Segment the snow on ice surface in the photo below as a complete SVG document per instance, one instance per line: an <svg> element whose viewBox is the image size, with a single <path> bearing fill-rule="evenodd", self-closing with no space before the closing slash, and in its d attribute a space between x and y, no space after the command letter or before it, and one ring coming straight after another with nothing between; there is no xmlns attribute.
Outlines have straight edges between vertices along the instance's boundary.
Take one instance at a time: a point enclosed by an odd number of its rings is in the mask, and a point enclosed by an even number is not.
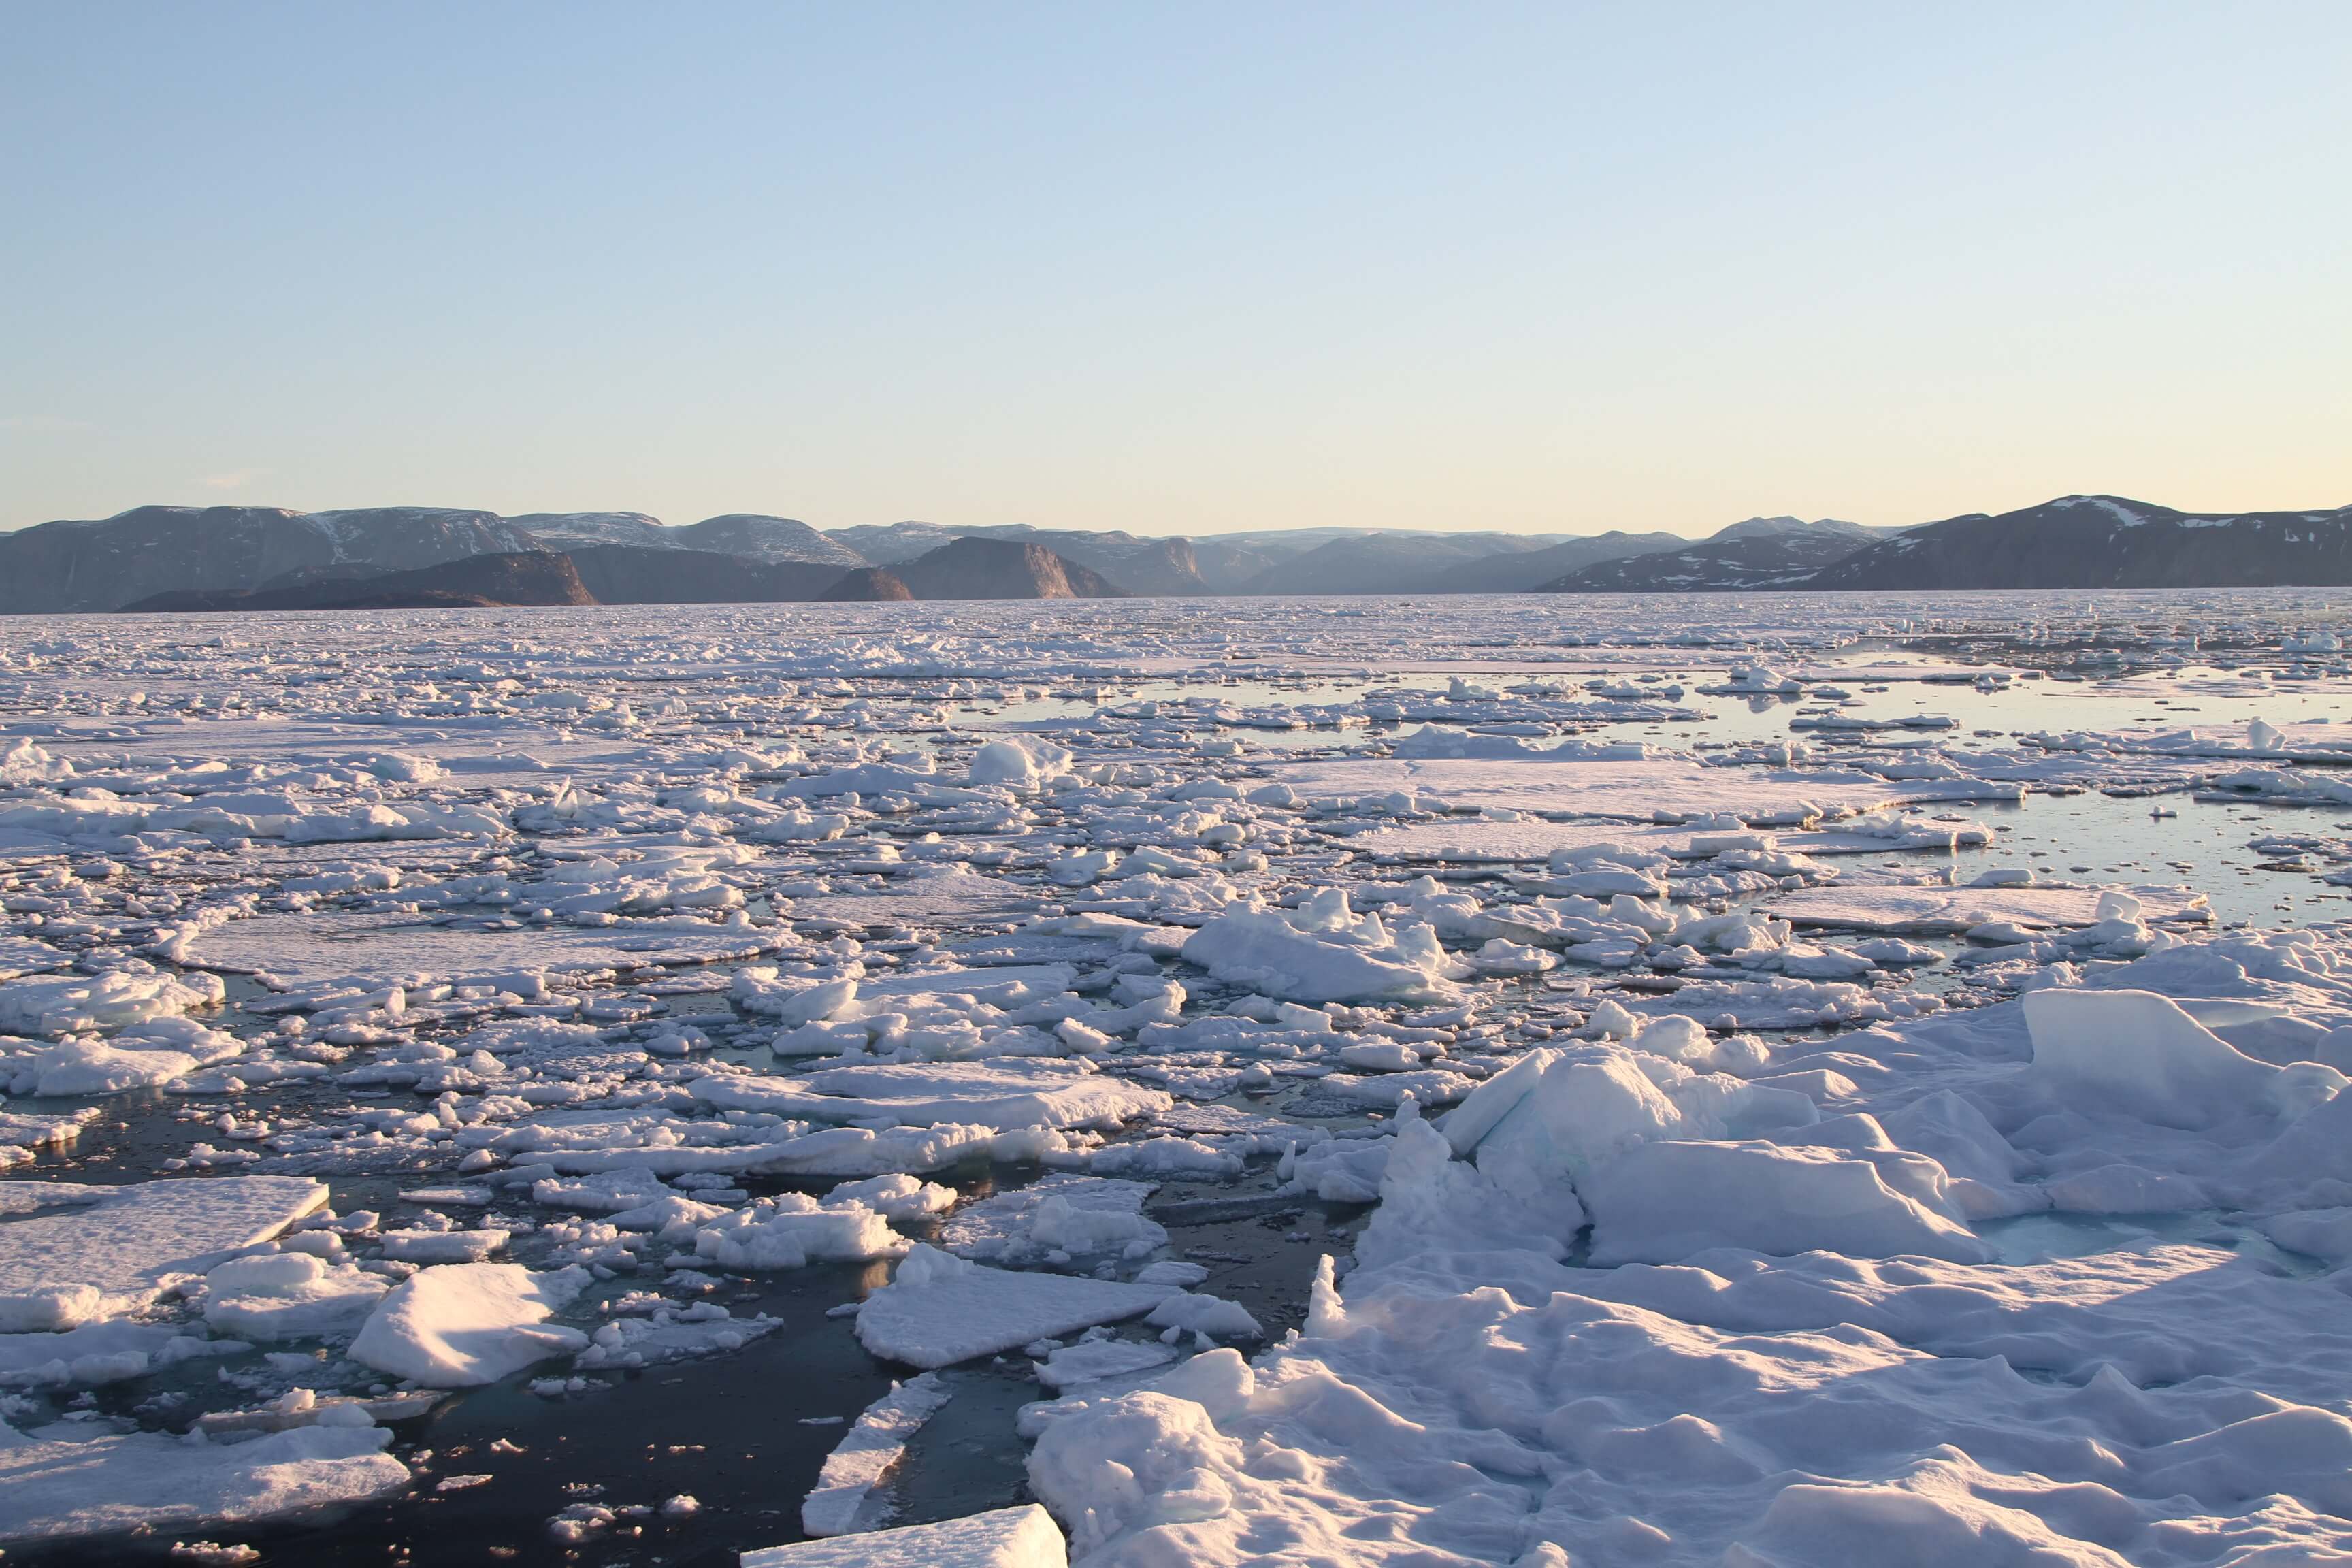
<svg viewBox="0 0 2352 1568"><path fill-rule="evenodd" d="M1510 759L1307 762L1285 764L1277 775L1304 797L1356 800L1393 795L1437 797L1451 805L1510 808L1647 822L1728 814L1746 821L1803 821L1827 815L1850 815L1899 804L1906 798L1903 790L1874 779L1801 774L1769 770L1705 769L1686 760L1560 761Z"/></svg>
<svg viewBox="0 0 2352 1568"><path fill-rule="evenodd" d="M1065 1538L1045 1509L1030 1504L940 1522L745 1552L740 1556L740 1568L1067 1568Z"/></svg>
<svg viewBox="0 0 2352 1568"><path fill-rule="evenodd" d="M1960 931L2000 923L2031 929L2093 926L2104 918L2099 906L2103 889L2032 887L1937 888L1861 887L1801 889L1769 900L1764 907L1773 915L1798 923L1883 931ZM2142 918L2151 921L2210 919L2201 895L2181 888L2138 886L2126 889L2140 903Z"/></svg>
<svg viewBox="0 0 2352 1568"><path fill-rule="evenodd" d="M863 1301L856 1316L858 1339L877 1357L934 1369L1100 1324L1141 1316L1179 1292L1172 1286L1129 1283L990 1268L919 1246L900 1263L894 1281Z"/></svg>
<svg viewBox="0 0 2352 1568"><path fill-rule="evenodd" d="M236 1446L178 1439L153 1433L41 1432L26 1436L0 1426L0 1542L14 1543L144 1529L166 1530L202 1523L238 1523L359 1502L402 1489L412 1479L408 1467L385 1452L393 1435L383 1429L315 1426L272 1434Z"/></svg>
<svg viewBox="0 0 2352 1568"><path fill-rule="evenodd" d="M136 1306L152 1299L175 1275L202 1274L229 1254L268 1240L326 1202L327 1187L306 1177L228 1176L111 1187L21 1180L0 1184L0 1297L53 1287L84 1285Z"/></svg>
<svg viewBox="0 0 2352 1568"><path fill-rule="evenodd" d="M530 970L589 971L703 963L756 955L771 943L757 932L715 928L704 922L636 921L596 931L558 926L544 930L488 931L444 928L404 916L268 914L205 929L179 946L179 960L190 965L267 975L288 986L345 979L391 984L411 975L464 984L497 980Z"/></svg>
<svg viewBox="0 0 2352 1568"><path fill-rule="evenodd" d="M872 1491L904 1454L908 1438L944 1405L951 1393L936 1373L927 1373L892 1388L891 1393L866 1408L827 1458L816 1484L802 1504L803 1530L811 1536L836 1536L873 1529L887 1516Z"/></svg>
<svg viewBox="0 0 2352 1568"><path fill-rule="evenodd" d="M589 1337L574 1328L546 1325L546 1318L577 1296L589 1281L583 1269L539 1274L511 1264L464 1263L427 1267L404 1282L376 1305L350 1347L352 1360L427 1387L450 1388L488 1384L550 1356L586 1349Z"/></svg>
<svg viewBox="0 0 2352 1568"><path fill-rule="evenodd" d="M76 1260L0 1293L0 1377L29 1447L169 1445L194 1513L127 1487L105 1521L42 1481L33 1534L258 1516L400 1482L354 1404L289 1385L335 1366L439 1384L520 1380L589 1412L617 1369L734 1354L782 1327L706 1295L831 1258L898 1274L857 1310L869 1352L923 1367L1026 1350L1052 1402L1029 1412L1035 1489L1097 1562L1710 1563L2311 1560L2339 1548L2352 1374L2338 1270L2352 1255L2352 948L2331 921L2352 858L2341 820L2352 674L2326 595L1846 597L1611 599L631 609L230 620L21 620L0 626L0 1163L67 1176L96 1119L134 1125L100 1189L0 1180L0 1247ZM1247 1361L1203 1343L1284 1326L1212 1295L1175 1217L1230 1202L1377 1204L1297 1338ZM252 1173L395 1181L412 1206L332 1216L289 1194L203 1231L125 1211L202 1187L224 1204ZM201 1383L207 1412L322 1443L262 1478L258 1444L183 1447L152 1394ZM861 1525L902 1432L879 1415L819 1492ZM956 1205L982 1161L1052 1166ZM119 1384L129 1415L86 1417L63 1401ZM239 1175L138 1184L135 1163ZM889 1531L790 1552L880 1552ZM1189 1184L1147 1217L1148 1182Z"/></svg>

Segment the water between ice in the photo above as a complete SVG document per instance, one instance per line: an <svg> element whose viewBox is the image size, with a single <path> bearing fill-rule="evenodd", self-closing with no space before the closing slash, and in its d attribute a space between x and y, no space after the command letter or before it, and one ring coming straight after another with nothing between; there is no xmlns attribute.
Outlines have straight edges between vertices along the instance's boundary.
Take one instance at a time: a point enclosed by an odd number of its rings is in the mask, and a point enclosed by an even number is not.
<svg viewBox="0 0 2352 1568"><path fill-rule="evenodd" d="M829 1264L730 1282L719 1298L740 1317L763 1312L783 1326L733 1354L622 1373L595 1394L545 1397L509 1384L455 1395L399 1428L400 1453L420 1477L416 1489L327 1524L204 1531L305 1562L730 1562L733 1550L795 1538L800 1500L843 1428L900 1373L867 1355L833 1309L882 1284L886 1268ZM1523 674L1570 679L1658 675L1696 715L1560 725L1592 741L1709 748L1812 740L1833 763L1842 748L1900 746L1903 731L1824 736L1790 721L1828 713L1874 721L1937 713L1984 739L2147 723L2231 726L2352 718L2352 691L2344 681L2245 680L2228 669L2186 665L2085 682L2018 679L1995 689L1903 678L1952 668L1938 657L1879 647L1812 655L1802 662L1850 689L1845 699L1698 696L1696 686L1723 677L1723 658L1695 649L1550 650L1541 660L1476 657L1316 673L1302 657L1290 679L1106 677L1085 695L1033 695L947 706L942 726L985 733L1043 730L1110 708L1166 707L1173 722L1203 700L1258 715L1222 728L1271 755L1308 753L1396 738L1417 723L1323 720L1374 690L1444 692L1457 677L1501 684ZM2339 921L2347 893L2250 845L2272 832L2341 835L2344 811L2095 790L1949 806L1998 830L1994 846L1958 856L1962 880L1987 866L2027 866L2087 882L2179 880L2206 893L2221 925L2280 926ZM1024 1362L954 1368L952 1399L911 1445L889 1486L906 1521L950 1517L1025 1496L1013 1411L1040 1394ZM1208 1263L1211 1289L1247 1307L1277 1332L1299 1320L1317 1254L1346 1249L1363 1211L1308 1198L1265 1215L1171 1224L1172 1253ZM332 1095L296 1084L220 1100L142 1092L109 1099L74 1149L43 1153L16 1175L140 1182L210 1134L221 1110L272 1118L315 1109ZM2219 1242L2297 1272L2314 1266L2208 1211L2131 1219L2029 1216L1980 1226L2004 1261L2089 1254L2157 1239ZM87 1408L152 1421L231 1405L287 1372L255 1354L95 1390ZM573 1501L653 1505L681 1492L700 1500L698 1514L649 1517L580 1545L551 1542L543 1521ZM414 1213L398 1197L414 1177L331 1174L333 1208L382 1210L391 1229ZM13 1560L77 1565L164 1556L169 1540L17 1551ZM939 1174L968 1200L1034 1181L1040 1169L981 1163ZM723 995L672 996L659 1005L677 1019L733 1015ZM215 1027L267 1023L240 1010L261 988L238 980ZM1233 1194L1232 1186L1169 1184L1155 1203ZM1918 855L1857 856L1855 868L1917 868ZM26 1100L15 1109L54 1114L85 1102ZM763 1047L735 1056L764 1069L772 1062ZM752 1180L754 1192L792 1191L793 1184ZM1297 711L1297 728L1271 728L1285 709ZM479 1474L490 1479L437 1490L440 1481ZM1931 990L1964 984L1945 973L1925 982ZM917 729L906 740L928 746L939 731Z"/></svg>

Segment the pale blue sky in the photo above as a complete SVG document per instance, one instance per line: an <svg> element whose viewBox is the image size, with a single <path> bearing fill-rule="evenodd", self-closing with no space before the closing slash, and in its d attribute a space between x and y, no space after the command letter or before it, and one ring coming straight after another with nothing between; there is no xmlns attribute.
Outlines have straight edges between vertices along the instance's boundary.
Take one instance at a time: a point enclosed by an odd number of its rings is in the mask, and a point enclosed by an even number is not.
<svg viewBox="0 0 2352 1568"><path fill-rule="evenodd" d="M2352 5L1077 5L0 3L0 527L159 501L644 510L677 522L732 510L783 511L827 527L908 519L1184 531L1315 525L1703 531L1755 512L1903 522L2098 489L2195 509L2352 502Z"/></svg>

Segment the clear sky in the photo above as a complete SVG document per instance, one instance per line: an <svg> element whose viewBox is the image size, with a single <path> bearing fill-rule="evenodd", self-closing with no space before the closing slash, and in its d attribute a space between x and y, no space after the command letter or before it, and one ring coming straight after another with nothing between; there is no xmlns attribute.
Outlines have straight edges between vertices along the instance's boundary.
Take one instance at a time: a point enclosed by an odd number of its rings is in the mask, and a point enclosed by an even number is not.
<svg viewBox="0 0 2352 1568"><path fill-rule="evenodd" d="M780 511L827 527L906 519L1175 532L1324 525L1701 532L1757 512L1908 522L2096 489L2198 510L2352 503L2352 3L1444 5L495 4L0 0L0 527L157 502L646 510L678 522L725 510Z"/></svg>

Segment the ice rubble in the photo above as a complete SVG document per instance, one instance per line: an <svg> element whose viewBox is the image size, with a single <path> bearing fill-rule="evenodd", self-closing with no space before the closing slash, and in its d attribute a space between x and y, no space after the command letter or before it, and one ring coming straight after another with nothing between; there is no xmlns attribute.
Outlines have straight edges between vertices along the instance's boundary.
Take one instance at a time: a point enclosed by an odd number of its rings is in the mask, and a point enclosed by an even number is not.
<svg viewBox="0 0 2352 1568"><path fill-rule="evenodd" d="M1971 1234L1982 1216L2068 1205L2071 1168L2134 1143L2152 1166L2197 1172L2175 1205L2336 1204L2347 1169L2331 1128L2344 1079L2321 1063L2277 1065L2236 1050L2189 1015L2200 1006L2225 1026L2274 1021L2253 1002L2221 1004L2120 984L2031 991L2021 1003L1853 1041L1964 1087L1756 1129L1756 1084L1700 1075L1633 1044L1530 1053L1437 1123L1403 1121L1343 1297L1327 1267L1303 1337L1251 1365L1203 1357L1144 1390L1038 1407L1031 1479L1088 1562L1282 1560L1344 1551L1447 1562L1819 1562L1891 1552L1907 1561L2233 1561L2267 1546L2301 1560L2346 1548L2352 1359L2337 1289L2208 1247L2175 1246L2014 1267ZM2336 964L2308 944L2244 942L2203 966L2206 980L2292 973L2343 1013ZM2184 966L2168 952L2115 972L2146 985L2179 980ZM1594 1221L1585 1266L1561 1261L1586 1210ZM2052 1122L2084 1118L2083 1134L2053 1139Z"/></svg>
<svg viewBox="0 0 2352 1568"><path fill-rule="evenodd" d="M1723 601L1704 631L1599 604L1251 610L1162 605L896 615L887 639L830 610L555 621L480 648L427 640L397 616L184 643L131 622L11 627L0 655L0 1163L52 1160L96 1114L185 1105L168 1170L271 1172L100 1189L0 1182L0 1383L37 1402L264 1343L289 1363L351 1337L358 1363L433 1385L477 1385L558 1360L539 1387L588 1395L599 1372L735 1351L777 1326L697 1297L719 1279L836 1259L898 1268L856 1325L874 1353L923 1367L1029 1347L1058 1403L1036 1410L1038 1489L1103 1562L1252 1553L1501 1562L1809 1561L1857 1553L2217 1561L2239 1545L2308 1554L2329 1542L2341 1415L2335 1276L2352 1247L2341 1072L2352 1065L2352 993L2337 936L2231 931L2194 889L1973 873L2000 819L1959 813L2045 791L2174 792L2297 809L2339 803L2345 725L2116 727L2023 670L1879 658L1849 644L1917 633L1916 608ZM1148 1183L1253 1183L1243 1201L1380 1203L1346 1279L1318 1288L1305 1334L1247 1363L1200 1345L1265 1326L1171 1262ZM2341 677L2341 643L2284 630L2271 601L2223 595L2151 609L2039 602L2025 646L2181 665L2189 616L2241 669L2147 678L2170 699L2242 707ZM373 1431L288 1462L278 1480L237 1493L223 1444L185 1487L236 1519L391 1482ZM1996 735L1909 709L1920 679L2004 689L2038 728ZM402 1217L323 1215L310 1176L400 1176ZM961 1206L945 1183L983 1161L1045 1162L1055 1174ZM2021 600L1939 605L1938 637L2008 635ZM1685 689L1748 704L1745 731L1627 729L1696 717ZM76 1500L33 1488L63 1534L99 1527ZM1474 637L1498 669L1423 677ZM165 1438L108 1431L127 1463ZM1038 1342L1115 1321L1125 1337Z"/></svg>

